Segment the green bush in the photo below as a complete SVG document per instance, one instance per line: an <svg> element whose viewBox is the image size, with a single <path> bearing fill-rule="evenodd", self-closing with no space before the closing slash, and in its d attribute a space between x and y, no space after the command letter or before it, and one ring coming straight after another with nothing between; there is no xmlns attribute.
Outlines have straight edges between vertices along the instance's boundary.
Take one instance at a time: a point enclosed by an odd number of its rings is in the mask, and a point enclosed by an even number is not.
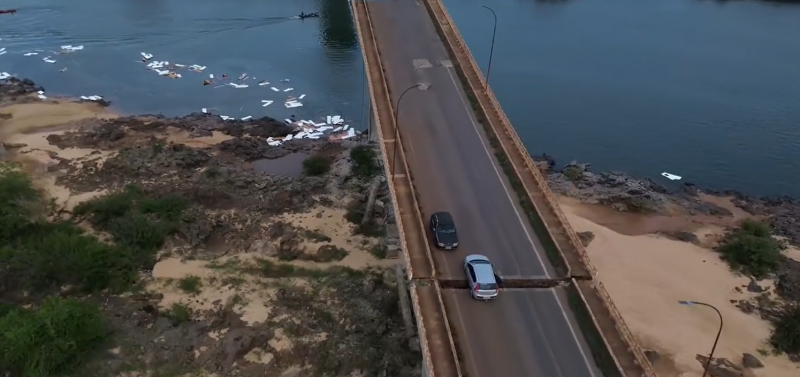
<svg viewBox="0 0 800 377"><path fill-rule="evenodd" d="M129 186L123 191L82 203L74 208L73 213L78 218L86 217L93 226L111 234L117 244L141 250L148 250L153 252L161 246L168 236L174 233L185 209L189 207L189 202L184 198L177 195L170 195L158 197L147 196L138 186Z"/></svg>
<svg viewBox="0 0 800 377"><path fill-rule="evenodd" d="M107 334L101 311L98 306L79 302L74 300L58 298L48 298L35 312L18 308L10 310L6 315L0 317L0 374L8 373L13 376L30 377L41 377L67 374L83 363L86 359L103 341Z"/></svg>
<svg viewBox="0 0 800 377"><path fill-rule="evenodd" d="M303 170L306 175L311 176L320 176L325 174L329 172L331 168L332 162L330 158L325 156L317 155L316 156L312 156L303 161Z"/></svg>
<svg viewBox="0 0 800 377"><path fill-rule="evenodd" d="M777 350L789 354L800 354L800 306L789 312L775 323L775 326L771 335L770 340L771 345Z"/></svg>
<svg viewBox="0 0 800 377"><path fill-rule="evenodd" d="M13 165L2 163L0 166L0 244L7 244L10 239L16 236L27 226L30 221L31 217L35 215L35 204L42 204L42 197L40 192L34 188L32 183L28 177L15 169Z"/></svg>
<svg viewBox="0 0 800 377"><path fill-rule="evenodd" d="M354 175L364 178L370 178L378 174L380 167L377 160L377 156L374 150L367 146L359 146L352 149L350 153L350 157L352 161L352 171Z"/></svg>
<svg viewBox="0 0 800 377"><path fill-rule="evenodd" d="M717 249L722 254L722 258L735 270L751 275L757 278L764 278L778 268L783 245L773 237L769 226L763 223L751 220L746 220L741 223L740 227L728 234L723 242Z"/></svg>
<svg viewBox="0 0 800 377"><path fill-rule="evenodd" d="M178 287L184 292L190 294L196 294L200 293L202 286L202 282L200 277L191 275L180 279L178 283Z"/></svg>

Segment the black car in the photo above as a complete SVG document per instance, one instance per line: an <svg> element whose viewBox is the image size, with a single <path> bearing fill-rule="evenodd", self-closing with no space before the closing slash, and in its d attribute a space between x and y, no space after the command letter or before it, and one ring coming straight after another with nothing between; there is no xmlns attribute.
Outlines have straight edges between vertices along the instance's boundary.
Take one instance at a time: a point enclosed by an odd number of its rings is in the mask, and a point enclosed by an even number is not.
<svg viewBox="0 0 800 377"><path fill-rule="evenodd" d="M430 223L435 245L439 248L449 250L455 249L458 245L458 238L455 225L451 215L447 212L438 212L431 215Z"/></svg>

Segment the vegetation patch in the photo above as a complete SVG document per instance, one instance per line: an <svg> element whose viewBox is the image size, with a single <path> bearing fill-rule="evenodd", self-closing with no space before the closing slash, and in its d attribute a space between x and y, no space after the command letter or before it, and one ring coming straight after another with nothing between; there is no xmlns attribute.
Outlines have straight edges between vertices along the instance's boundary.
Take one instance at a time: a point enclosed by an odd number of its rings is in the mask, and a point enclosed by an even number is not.
<svg viewBox="0 0 800 377"><path fill-rule="evenodd" d="M358 146L350 150L350 158L352 162L352 172L355 176L363 178L371 178L378 174L381 170L377 159L377 154L373 148L366 146Z"/></svg>
<svg viewBox="0 0 800 377"><path fill-rule="evenodd" d="M379 224L375 219L371 218L365 223L362 224L362 220L364 215L365 209L365 204L355 200L349 203L347 207L347 211L345 215L345 219L356 226L354 233L370 237L385 237L385 227Z"/></svg>
<svg viewBox="0 0 800 377"><path fill-rule="evenodd" d="M190 275L180 279L178 282L178 287L184 292L190 294L196 294L200 293L202 287L202 283L201 279L197 276Z"/></svg>
<svg viewBox="0 0 800 377"><path fill-rule="evenodd" d="M38 377L64 375L75 370L82 365L98 346L102 344L108 333L99 307L94 304L84 303L74 300L55 297L44 300L40 306L34 309L12 308L0 317L0 373L13 376Z"/></svg>
<svg viewBox="0 0 800 377"><path fill-rule="evenodd" d="M788 312L776 322L769 341L775 350L789 354L800 355L800 306L788 311Z"/></svg>
<svg viewBox="0 0 800 377"><path fill-rule="evenodd" d="M776 271L779 266L781 253L785 246L773 237L770 227L766 224L752 220L744 220L739 227L728 233L722 243L716 248L722 255L722 259L726 261L733 270L747 274L759 279L763 278Z"/></svg>
<svg viewBox="0 0 800 377"><path fill-rule="evenodd" d="M330 157L321 155L316 155L307 158L303 162L303 170L305 175L312 176L321 176L328 173L331 169L332 161Z"/></svg>

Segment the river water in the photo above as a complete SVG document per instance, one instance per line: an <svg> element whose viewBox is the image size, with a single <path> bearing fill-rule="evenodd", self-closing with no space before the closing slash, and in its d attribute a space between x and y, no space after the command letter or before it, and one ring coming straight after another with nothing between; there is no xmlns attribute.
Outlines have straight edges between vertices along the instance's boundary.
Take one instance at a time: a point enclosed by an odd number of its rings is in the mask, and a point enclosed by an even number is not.
<svg viewBox="0 0 800 377"><path fill-rule="evenodd" d="M499 18L490 80L492 88L531 152L553 154L561 164L573 159L592 163L595 170L621 170L667 183L659 174L665 170L706 187L733 189L761 195L785 194L800 197L800 37L800 7L753 1L722 2L707 0L578 0L560 1L508 0L443 0L482 69L488 64L493 22L492 14L480 5L491 6ZM18 8L15 16L0 16L0 45L10 52L0 57L0 70L31 78L45 86L50 94L105 95L123 112L179 115L209 107L231 116L314 117L340 113L356 126L365 124L365 90L363 66L346 0L123 0L100 2L92 0L5 0L1 8ZM204 74L185 72L180 80L159 77L138 62L140 50L156 55L154 59L209 66ZM201 81L210 73L237 76L245 72L256 78L248 89L202 87ZM85 45L84 51L54 57L56 64L43 63L41 55L26 57L21 53L38 49L53 50L64 44ZM291 93L276 92L254 84L261 79L290 79ZM280 102L291 94L307 94L302 108L285 109ZM320 11L321 18L301 21L290 17L301 12ZM270 107L260 107L261 100L276 100Z"/></svg>

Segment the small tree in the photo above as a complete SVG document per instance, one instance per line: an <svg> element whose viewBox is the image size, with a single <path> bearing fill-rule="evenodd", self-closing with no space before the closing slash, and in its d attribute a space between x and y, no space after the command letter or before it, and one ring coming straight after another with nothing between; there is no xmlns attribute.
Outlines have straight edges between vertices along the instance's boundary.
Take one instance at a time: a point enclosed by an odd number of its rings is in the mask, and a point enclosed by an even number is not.
<svg viewBox="0 0 800 377"><path fill-rule="evenodd" d="M317 156L312 156L303 161L303 170L306 175L313 176L320 176L325 174L329 172L331 168L332 161L327 156L315 155Z"/></svg>
<svg viewBox="0 0 800 377"><path fill-rule="evenodd" d="M762 278L775 271L779 264L781 251L783 247L781 243L772 237L771 231L767 225L756 221L746 220L741 223L739 228L728 234L724 242L718 247L718 251L722 254L722 258L734 269L751 275L757 278Z"/></svg>
<svg viewBox="0 0 800 377"><path fill-rule="evenodd" d="M771 335L770 340L771 345L777 350L789 354L796 354L800 353L800 307L798 307L788 313L775 323L775 326Z"/></svg>

